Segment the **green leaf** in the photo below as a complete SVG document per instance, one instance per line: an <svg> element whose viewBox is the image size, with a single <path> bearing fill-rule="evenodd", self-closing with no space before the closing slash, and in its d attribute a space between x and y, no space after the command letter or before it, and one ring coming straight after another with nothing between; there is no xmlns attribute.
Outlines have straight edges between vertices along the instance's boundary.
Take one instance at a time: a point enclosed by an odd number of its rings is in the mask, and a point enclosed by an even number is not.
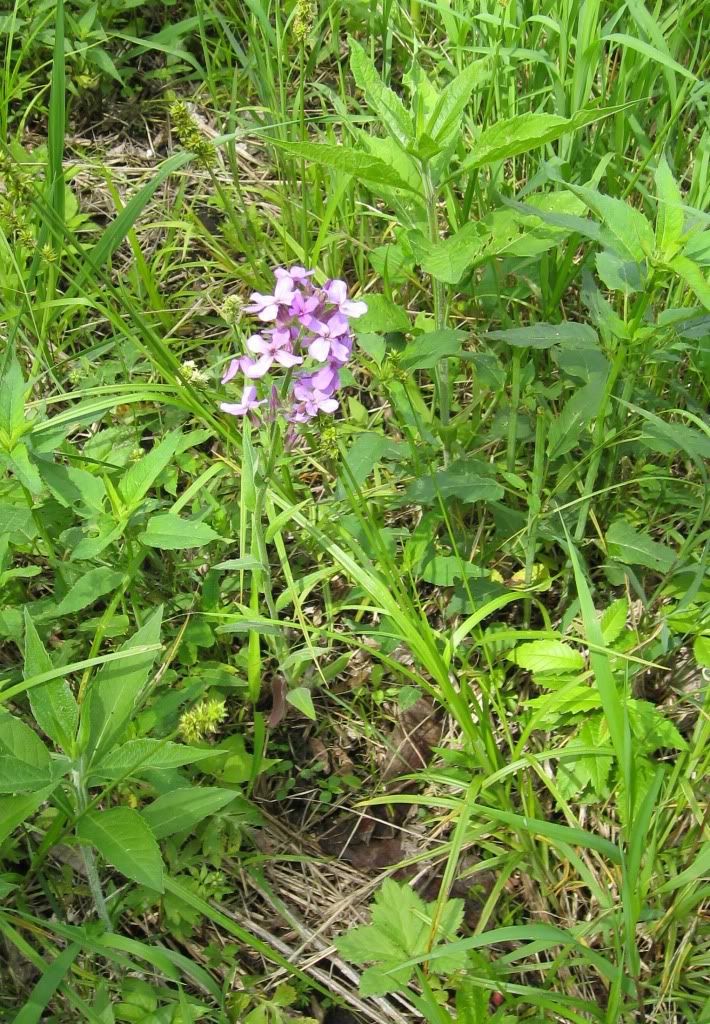
<svg viewBox="0 0 710 1024"><path fill-rule="evenodd" d="M609 645L613 643L621 634L625 630L629 607L628 601L625 597L612 602L601 616L601 628L604 644Z"/></svg>
<svg viewBox="0 0 710 1024"><path fill-rule="evenodd" d="M440 242L431 243L419 233L412 239L418 261L423 269L438 280L448 284L457 284L479 255L484 252L490 239L490 233L480 221L470 221L448 238Z"/></svg>
<svg viewBox="0 0 710 1024"><path fill-rule="evenodd" d="M79 711L73 694L67 682L60 677L31 688L28 692L28 697L34 718L42 730L58 747L69 753L75 737L79 719ZM39 637L27 607L24 608L25 639L23 677L26 680L53 670L52 662Z"/></svg>
<svg viewBox="0 0 710 1024"><path fill-rule="evenodd" d="M622 562L633 565L641 565L652 570L663 573L669 572L675 561L675 553L668 547L653 540L648 534L637 530L625 520L619 519L612 524L606 534L606 543L610 555Z"/></svg>
<svg viewBox="0 0 710 1024"><path fill-rule="evenodd" d="M683 201L679 187L672 173L664 154L659 162L654 175L658 202L656 225L656 245L664 259L669 259L676 254L683 234L684 220Z"/></svg>
<svg viewBox="0 0 710 1024"><path fill-rule="evenodd" d="M645 700L629 699L627 703L630 724L633 735L645 752L652 753L661 748L669 748L682 750L687 749L687 743L680 734L674 724L653 704Z"/></svg>
<svg viewBox="0 0 710 1024"><path fill-rule="evenodd" d="M156 839L147 824L136 810L126 807L117 807L102 811L89 811L78 820L76 831L79 839L94 846L105 860L128 878L150 889L163 893L163 863Z"/></svg>
<svg viewBox="0 0 710 1024"><path fill-rule="evenodd" d="M142 809L141 816L157 840L173 834L189 830L205 818L218 813L240 795L234 790L195 786L171 791L164 794Z"/></svg>
<svg viewBox="0 0 710 1024"><path fill-rule="evenodd" d="M405 183L412 193L416 193L418 201L422 204L422 182L421 175L412 157L389 136L384 138L359 131L358 137L362 143L365 152L382 162ZM380 192L384 195L390 190L383 188ZM397 198L395 193L391 198ZM414 196L409 196L410 202Z"/></svg>
<svg viewBox="0 0 710 1024"><path fill-rule="evenodd" d="M51 795L56 785L56 780L39 790L36 786L28 795L8 796L0 797L0 844L4 841L14 830L21 823L29 820L38 809Z"/></svg>
<svg viewBox="0 0 710 1024"><path fill-rule="evenodd" d="M55 779L50 764L43 768L22 760L8 753L4 747L0 744L0 793L16 794L33 793L48 786Z"/></svg>
<svg viewBox="0 0 710 1024"><path fill-rule="evenodd" d="M558 458L568 453L578 446L583 429L596 417L604 394L604 383L598 376L579 389L569 398L559 415L550 423L548 435L548 455L550 459Z"/></svg>
<svg viewBox="0 0 710 1024"><path fill-rule="evenodd" d="M11 756L32 767L44 771L49 771L50 761L50 754L42 741L28 725L20 719L10 714L4 709L0 709L0 753ZM45 779L45 786L49 780Z"/></svg>
<svg viewBox="0 0 710 1024"><path fill-rule="evenodd" d="M120 735L134 711L138 697L146 683L157 652L153 650L129 659L110 662L104 665L90 684L88 696L83 708L88 708L89 734L87 752L95 757L106 751ZM158 608L145 625L120 647L121 651L159 643L162 615L162 608Z"/></svg>
<svg viewBox="0 0 710 1024"><path fill-rule="evenodd" d="M474 90L481 87L491 75L491 65L489 59L485 58L471 63L448 84L441 94L430 116L425 130L427 135L441 145L445 145L450 135L459 128L460 120Z"/></svg>
<svg viewBox="0 0 710 1024"><path fill-rule="evenodd" d="M20 366L14 354L6 365L0 380L0 447L12 448L14 443L24 430L25 423L24 416L24 403L25 385Z"/></svg>
<svg viewBox="0 0 710 1024"><path fill-rule="evenodd" d="M363 334L400 332L405 333L411 329L410 319L406 311L383 295L375 294L366 296L367 310L365 315L358 319L356 328L358 335Z"/></svg>
<svg viewBox="0 0 710 1024"><path fill-rule="evenodd" d="M29 450L24 443L17 443L8 454L10 466L21 484L29 490L31 494L36 495L42 491L42 481L36 466L30 458Z"/></svg>
<svg viewBox="0 0 710 1024"><path fill-rule="evenodd" d="M201 547L215 540L222 540L219 534L206 523L183 518L173 513L166 513L152 516L149 520L146 529L139 537L140 541L147 546L167 550L171 550Z"/></svg>
<svg viewBox="0 0 710 1024"><path fill-rule="evenodd" d="M710 635L699 635L694 639L693 650L694 656L699 666L706 668L710 668Z"/></svg>
<svg viewBox="0 0 710 1024"><path fill-rule="evenodd" d="M310 690L306 687L301 686L288 691L286 695L286 700L306 717L312 721L316 721L316 714Z"/></svg>
<svg viewBox="0 0 710 1024"><path fill-rule="evenodd" d="M602 243L606 245L622 258L640 264L653 254L655 247L655 232L642 212L623 200L604 195L595 189L568 184L567 187L584 202L603 224Z"/></svg>
<svg viewBox="0 0 710 1024"><path fill-rule="evenodd" d="M632 49L653 61L658 63L670 70L694 82L698 80L696 76L690 71L674 60L667 54L641 39L635 36L623 33L611 33L603 37L605 41L615 42L624 47Z"/></svg>
<svg viewBox="0 0 710 1024"><path fill-rule="evenodd" d="M573 346L586 347L598 344L598 339L595 331L590 326L573 322L567 322L557 325L542 323L519 328L513 328L487 332L483 338L494 340L501 340L515 347L528 347L540 349L546 349L558 344L563 344L568 348Z"/></svg>
<svg viewBox="0 0 710 1024"><path fill-rule="evenodd" d="M402 352L400 358L400 366L410 372L417 370L433 368L441 359L459 356L461 352L462 341L465 336L463 331L447 328L423 333L410 342Z"/></svg>
<svg viewBox="0 0 710 1024"><path fill-rule="evenodd" d="M168 741L150 738L140 738L131 740L111 750L92 767L92 777L112 779L128 776L139 776L147 771L172 769L188 764L195 763L216 756L213 748L204 749Z"/></svg>
<svg viewBox="0 0 710 1024"><path fill-rule="evenodd" d="M438 505L439 496L444 501L454 496L466 504L482 500L495 501L501 498L504 492L502 487L494 477L487 463L472 458L457 460L445 469L437 471L430 476L422 476L409 485L404 495L405 501L424 505Z"/></svg>
<svg viewBox="0 0 710 1024"><path fill-rule="evenodd" d="M295 157L322 165L342 173L347 173L369 184L377 184L416 192L412 185L405 180L390 166L382 160L365 152L344 146L306 142L287 142L273 138L274 144Z"/></svg>
<svg viewBox="0 0 710 1024"><path fill-rule="evenodd" d="M473 145L473 152L462 164L457 173L474 169L495 162L513 157L554 141L586 125L614 113L617 108L599 108L595 110L581 111L571 118L566 118L556 115L540 113L525 113L496 123L483 131Z"/></svg>
<svg viewBox="0 0 710 1024"><path fill-rule="evenodd" d="M139 505L162 471L168 466L176 451L180 440L180 431L174 431L168 435L148 453L131 465L121 480L118 488L119 492L129 511L135 510Z"/></svg>
<svg viewBox="0 0 710 1024"><path fill-rule="evenodd" d="M59 953L50 964L45 965L40 977L29 994L22 1008L14 1018L12 1024L39 1024L40 1019L46 1019L45 1012L50 1001L70 970L74 961L82 950L82 943L76 942L68 946Z"/></svg>
<svg viewBox="0 0 710 1024"><path fill-rule="evenodd" d="M99 566L83 574L71 588L53 611L52 617L73 614L93 604L100 598L116 589L123 579L123 573L104 566Z"/></svg>
<svg viewBox="0 0 710 1024"><path fill-rule="evenodd" d="M678 255L668 264L688 286L705 308L710 310L710 285L707 278L693 261L684 255Z"/></svg>
<svg viewBox="0 0 710 1024"><path fill-rule="evenodd" d="M336 939L336 946L342 957L356 964L376 963L377 967L364 972L361 981L361 994L366 995L379 995L403 989L413 975L413 967L401 967L402 963L414 957L422 957L436 947L437 942L454 940L463 916L463 900L450 900L445 903L437 925L433 919L436 903L426 904L410 886L387 879L375 896L370 925L355 928ZM443 947L433 973L447 974L464 967L466 961L465 955L458 953L449 954Z"/></svg>
<svg viewBox="0 0 710 1024"><path fill-rule="evenodd" d="M354 80L363 93L368 104L378 115L385 128L401 145L406 146L413 139L414 131L412 120L399 97L385 85L374 65L363 48L353 37L349 35L348 40L350 51L350 64Z"/></svg>
<svg viewBox="0 0 710 1024"><path fill-rule="evenodd" d="M505 656L515 664L535 674L579 672L584 669L585 662L582 654L562 641L551 639L523 643Z"/></svg>

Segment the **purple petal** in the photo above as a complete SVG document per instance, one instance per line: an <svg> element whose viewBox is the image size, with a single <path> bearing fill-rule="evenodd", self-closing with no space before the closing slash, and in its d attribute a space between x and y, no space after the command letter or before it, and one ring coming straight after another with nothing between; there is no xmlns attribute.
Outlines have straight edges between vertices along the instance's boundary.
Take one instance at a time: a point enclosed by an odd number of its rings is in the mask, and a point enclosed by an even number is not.
<svg viewBox="0 0 710 1024"><path fill-rule="evenodd" d="M309 355L313 358L319 361L325 360L328 356L331 346L331 342L326 338L317 338L309 345Z"/></svg>
<svg viewBox="0 0 710 1024"><path fill-rule="evenodd" d="M223 402L219 404L219 408L226 413L236 416L243 416L248 410L243 403L227 403Z"/></svg>
<svg viewBox="0 0 710 1024"><path fill-rule="evenodd" d="M318 401L318 408L325 413L333 413L338 409L339 405L338 401L332 398L325 398Z"/></svg>
<svg viewBox="0 0 710 1024"><path fill-rule="evenodd" d="M268 344L264 338L259 334L255 334L248 338L246 342L246 346L250 351L258 354L262 354L267 350Z"/></svg>
<svg viewBox="0 0 710 1024"><path fill-rule="evenodd" d="M279 350L274 353L274 360L280 365L289 368L302 363L303 361L302 357L297 356L294 354L283 350Z"/></svg>
<svg viewBox="0 0 710 1024"><path fill-rule="evenodd" d="M340 305L347 300L347 286L344 280L335 279L328 282L325 287L326 294L330 302L336 305Z"/></svg>
<svg viewBox="0 0 710 1024"><path fill-rule="evenodd" d="M257 379L262 377L268 371L272 364L273 360L271 356L267 354L261 356L257 361L253 362L245 359L242 364L242 368L245 375L251 379ZM249 389L254 391L256 395L255 389Z"/></svg>
<svg viewBox="0 0 710 1024"><path fill-rule="evenodd" d="M240 360L237 358L233 358L221 379L221 383L225 384L233 379L239 371L240 367Z"/></svg>
<svg viewBox="0 0 710 1024"><path fill-rule="evenodd" d="M367 303L360 301L353 301L349 300L341 304L340 311L346 316L350 318L359 318L366 314L368 308Z"/></svg>

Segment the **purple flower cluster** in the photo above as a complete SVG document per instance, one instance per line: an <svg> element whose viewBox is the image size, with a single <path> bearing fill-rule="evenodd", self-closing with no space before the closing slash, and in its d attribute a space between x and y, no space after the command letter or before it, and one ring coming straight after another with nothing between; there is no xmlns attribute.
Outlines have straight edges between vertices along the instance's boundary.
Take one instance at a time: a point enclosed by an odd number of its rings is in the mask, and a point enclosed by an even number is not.
<svg viewBox="0 0 710 1024"><path fill-rule="evenodd" d="M249 354L232 359L221 381L228 384L240 371L249 380L258 380L275 370L284 370L290 373L307 359L312 360L316 366L294 376L287 397L283 402L276 387L272 387L270 398L259 399L256 385L246 385L239 403L219 403L223 411L236 416L255 415L258 408L268 403L272 417L282 411L291 424L306 423L320 413L334 413L340 404L333 396L340 386L340 370L349 360L353 348L349 320L365 315L367 304L348 299L346 282L331 279L321 288L315 287L311 279L314 272L295 265L289 269L276 268L274 294L252 293L244 312L252 314L265 324L274 324L247 338L246 345Z"/></svg>

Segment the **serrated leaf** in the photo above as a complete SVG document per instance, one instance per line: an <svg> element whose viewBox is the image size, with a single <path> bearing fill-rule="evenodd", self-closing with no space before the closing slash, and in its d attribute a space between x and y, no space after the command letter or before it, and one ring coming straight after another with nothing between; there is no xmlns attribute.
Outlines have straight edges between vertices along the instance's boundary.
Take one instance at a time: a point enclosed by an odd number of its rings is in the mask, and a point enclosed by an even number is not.
<svg viewBox="0 0 710 1024"><path fill-rule="evenodd" d="M102 811L88 811L79 820L76 828L78 839L94 846L106 861L128 878L153 890L163 893L163 862L155 837L138 812L128 807L117 807Z"/></svg>
<svg viewBox="0 0 710 1024"><path fill-rule="evenodd" d="M406 110L401 100L382 80L377 70L363 48L351 35L348 39L350 51L350 64L354 80L363 93L368 104L378 115L384 126L402 145L406 146L413 138L414 130L411 116Z"/></svg>
<svg viewBox="0 0 710 1024"><path fill-rule="evenodd" d="M407 333L411 328L410 320L406 311L383 295L375 294L367 294L367 312L357 321L356 328L358 334L378 334L396 332Z"/></svg>
<svg viewBox="0 0 710 1024"><path fill-rule="evenodd" d="M100 566L90 570L81 576L62 599L52 613L53 616L62 616L76 613L88 607L100 598L117 588L123 579L123 573L104 566Z"/></svg>
<svg viewBox="0 0 710 1024"><path fill-rule="evenodd" d="M296 157L322 165L341 172L350 174L369 184L378 184L410 191L414 191L411 185L381 159L361 151L344 146L306 142L286 142L275 139L271 140L281 149Z"/></svg>
<svg viewBox="0 0 710 1024"><path fill-rule="evenodd" d="M423 369L432 369L441 359L455 357L460 355L464 332L448 328L427 332L420 335L407 345L400 355L400 365L410 372Z"/></svg>
<svg viewBox="0 0 710 1024"><path fill-rule="evenodd" d="M171 791L163 794L141 810L141 815L157 840L192 828L205 818L222 810L240 795L235 791L217 788L195 786Z"/></svg>
<svg viewBox="0 0 710 1024"><path fill-rule="evenodd" d="M417 258L422 268L438 280L448 284L458 284L465 272L485 249L490 239L490 233L480 221L470 221L451 236L440 242L432 243L418 233L412 240Z"/></svg>
<svg viewBox="0 0 710 1024"><path fill-rule="evenodd" d="M710 283L696 263L684 255L677 255L669 265L687 285L706 309L710 309Z"/></svg>
<svg viewBox="0 0 710 1024"><path fill-rule="evenodd" d="M149 452L131 465L120 481L118 488L120 495L129 511L135 510L153 485L160 474L169 464L177 449L181 436L178 430L168 435Z"/></svg>
<svg viewBox="0 0 710 1024"><path fill-rule="evenodd" d="M516 156L554 141L569 133L615 112L615 108L598 108L597 110L581 111L570 119L556 115L540 113L526 113L500 121L484 130L472 146L472 153L462 164L457 173L481 167L488 164Z"/></svg>
<svg viewBox="0 0 710 1024"><path fill-rule="evenodd" d="M216 540L223 540L217 532L206 523L187 519L173 513L166 513L152 516L148 521L146 529L139 537L140 541L145 545L163 550L174 550L201 547Z"/></svg>
<svg viewBox="0 0 710 1024"><path fill-rule="evenodd" d="M679 187L670 169L664 154L659 162L654 175L658 205L656 223L656 244L664 259L669 259L676 253L683 234L684 220L683 200Z"/></svg>
<svg viewBox="0 0 710 1024"><path fill-rule="evenodd" d="M445 500L455 497L465 503L471 503L482 500L495 501L503 496L503 488L492 474L488 465L480 460L471 458L458 460L445 469L437 471L430 476L422 476L411 483L404 493L404 501L427 505L438 505L439 498Z"/></svg>
<svg viewBox="0 0 710 1024"><path fill-rule="evenodd" d="M165 770L199 762L215 756L215 751L211 748L204 749L173 742L150 738L138 738L127 742L111 750L96 764L92 767L92 776L105 779L111 779L134 775L139 775L146 771Z"/></svg>
<svg viewBox="0 0 710 1024"><path fill-rule="evenodd" d="M489 78L491 73L491 65L489 59L485 58L471 63L454 78L443 90L429 118L426 128L426 134L439 144L445 144L449 135L459 127L461 117L470 99L472 92Z"/></svg>
<svg viewBox="0 0 710 1024"><path fill-rule="evenodd" d="M635 263L642 263L653 254L655 247L655 236L653 228L641 211L623 200L605 195L592 188L572 185L566 186L584 202L603 224L602 241L620 257Z"/></svg>
<svg viewBox="0 0 710 1024"><path fill-rule="evenodd" d="M24 487L34 495L39 494L42 490L43 484L35 463L31 460L28 448L24 443L17 443L9 453L7 457L13 472Z"/></svg>
<svg viewBox="0 0 710 1024"><path fill-rule="evenodd" d="M604 612L601 617L601 629L604 642L607 645L612 644L621 634L625 630L629 607L628 601L625 597L617 600L611 603Z"/></svg>
<svg viewBox="0 0 710 1024"><path fill-rule="evenodd" d="M436 947L437 942L454 941L463 916L463 900L449 900L445 905L433 937L433 914L437 904L426 904L407 883L401 885L388 878L375 896L370 925L355 928L336 940L336 946L343 957L356 964L373 963L378 965L363 973L361 988L363 995L383 994L403 988L413 975L414 967L398 967L404 961L421 956ZM464 966L466 959L466 953L458 952L431 962L431 972L445 974Z"/></svg>
<svg viewBox="0 0 710 1024"><path fill-rule="evenodd" d="M706 635L699 635L694 639L693 650L694 656L698 664L705 668L710 668L710 636Z"/></svg>
<svg viewBox="0 0 710 1024"><path fill-rule="evenodd" d="M653 704L645 700L629 699L627 703L630 724L633 735L646 752L651 753L661 748L669 748L683 750L687 748L687 743L680 734L674 724Z"/></svg>
<svg viewBox="0 0 710 1024"><path fill-rule="evenodd" d="M24 402L25 384L20 366L14 354L5 365L4 371L0 380L0 437L7 448L11 448L24 429Z"/></svg>
<svg viewBox="0 0 710 1024"><path fill-rule="evenodd" d="M118 660L105 664L91 682L84 708L88 707L89 733L87 752L94 757L106 751L119 737L135 709L136 702L146 682L157 653L154 649L126 660ZM120 651L159 643L162 614L162 608L158 608L142 628L121 646Z"/></svg>
<svg viewBox="0 0 710 1024"><path fill-rule="evenodd" d="M507 655L508 660L534 674L578 672L584 669L585 662L582 654L562 641L553 639L545 639L521 644Z"/></svg>
<svg viewBox="0 0 710 1024"><path fill-rule="evenodd" d="M612 524L606 534L606 541L609 554L620 561L633 565L641 565L652 570L663 573L669 572L675 561L675 553L665 545L655 541L647 534L636 529L625 520L619 519Z"/></svg>
<svg viewBox="0 0 710 1024"><path fill-rule="evenodd" d="M529 347L539 349L546 349L558 344L564 344L568 349L574 346L585 347L598 344L598 339L595 331L590 326L573 322L567 322L557 325L546 323L540 323L525 327L491 331L484 335L485 339L501 340L515 347Z"/></svg>
<svg viewBox="0 0 710 1024"><path fill-rule="evenodd" d="M56 785L55 781L41 789L35 788L28 794L0 797L0 843L4 842L17 826L28 820L51 795Z"/></svg>
<svg viewBox="0 0 710 1024"><path fill-rule="evenodd" d="M28 699L36 722L47 736L59 747L68 753L75 737L79 719L78 705L66 680L59 678L33 687L28 692ZM23 677L26 680L53 670L52 662L39 637L27 607L24 608L25 635Z"/></svg>
<svg viewBox="0 0 710 1024"><path fill-rule="evenodd" d="M604 383L602 379L596 378L577 391L570 397L559 414L550 424L548 434L548 455L550 459L558 458L568 453L578 446L583 429L596 417L604 394Z"/></svg>
<svg viewBox="0 0 710 1024"><path fill-rule="evenodd" d="M0 711L0 752L16 759L34 768L49 771L50 759L49 752L42 741L28 725L20 719L12 715L3 708Z"/></svg>

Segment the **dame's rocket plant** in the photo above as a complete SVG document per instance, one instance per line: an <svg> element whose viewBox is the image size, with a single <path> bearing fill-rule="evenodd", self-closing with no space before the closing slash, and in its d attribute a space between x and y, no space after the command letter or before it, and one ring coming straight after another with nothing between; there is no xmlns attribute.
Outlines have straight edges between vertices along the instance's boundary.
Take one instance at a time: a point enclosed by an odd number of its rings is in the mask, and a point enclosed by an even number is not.
<svg viewBox="0 0 710 1024"><path fill-rule="evenodd" d="M250 382L263 380L269 374L271 387L260 398L258 384L245 384L240 402L220 402L222 411L235 416L249 415L253 422L259 422L259 409L265 405L270 421L280 414L292 425L306 423L321 413L333 414L340 406L334 395L341 386L340 372L350 359L353 341L350 331L350 320L364 315L367 310L366 302L349 300L346 282L337 279L329 280L321 289L312 283L313 272L297 265L288 269L276 268L273 294L252 293L245 312L253 315L265 325L260 332L250 336L245 343L248 354L232 358L221 382L227 384L240 373ZM273 375L278 371L284 372L280 389ZM296 373L294 368L302 366L304 372Z"/></svg>

